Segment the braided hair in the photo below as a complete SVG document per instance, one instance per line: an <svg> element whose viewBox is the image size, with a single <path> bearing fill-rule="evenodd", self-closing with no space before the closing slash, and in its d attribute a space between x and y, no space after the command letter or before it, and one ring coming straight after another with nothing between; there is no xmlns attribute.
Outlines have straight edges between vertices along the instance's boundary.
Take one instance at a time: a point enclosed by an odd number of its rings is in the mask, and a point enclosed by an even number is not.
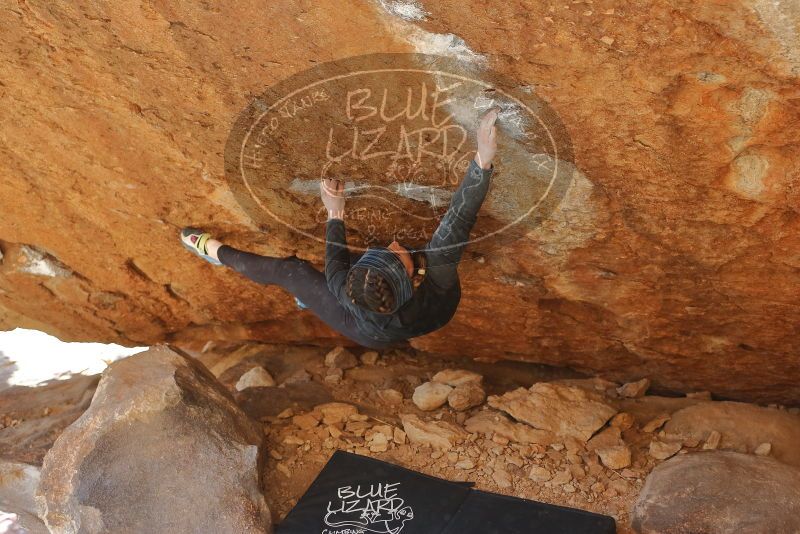
<svg viewBox="0 0 800 534"><path fill-rule="evenodd" d="M390 313L395 307L395 296L389 283L381 274L372 269L355 266L348 272L346 283L346 293L353 303L370 311L383 314Z"/></svg>

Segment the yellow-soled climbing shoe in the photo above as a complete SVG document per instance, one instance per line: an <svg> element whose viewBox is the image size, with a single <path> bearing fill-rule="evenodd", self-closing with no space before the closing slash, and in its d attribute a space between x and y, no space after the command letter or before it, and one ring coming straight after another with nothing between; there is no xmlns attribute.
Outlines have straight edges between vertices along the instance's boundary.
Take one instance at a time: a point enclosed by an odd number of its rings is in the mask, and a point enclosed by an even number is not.
<svg viewBox="0 0 800 534"><path fill-rule="evenodd" d="M206 245L211 236L210 234L195 228L184 228L181 232L181 240L184 247L196 254L213 265L221 265L221 262L214 258L208 255Z"/></svg>

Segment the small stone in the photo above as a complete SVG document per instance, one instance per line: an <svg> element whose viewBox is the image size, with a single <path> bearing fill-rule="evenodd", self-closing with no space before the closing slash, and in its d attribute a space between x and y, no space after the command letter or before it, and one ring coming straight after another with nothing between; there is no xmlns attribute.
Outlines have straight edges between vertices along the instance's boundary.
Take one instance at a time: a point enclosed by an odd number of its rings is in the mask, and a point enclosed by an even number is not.
<svg viewBox="0 0 800 534"><path fill-rule="evenodd" d="M717 449L721 441L721 433L715 430L714 430L709 433L709 435L703 445L703 450L713 450Z"/></svg>
<svg viewBox="0 0 800 534"><path fill-rule="evenodd" d="M457 462L456 461L455 467L459 469L465 470L469 470L474 468L475 466L474 462L472 460L468 459L464 459Z"/></svg>
<svg viewBox="0 0 800 534"><path fill-rule="evenodd" d="M293 417L294 413L294 410L290 407L291 408L287 408L278 414L277 417L279 419L287 419Z"/></svg>
<svg viewBox="0 0 800 534"><path fill-rule="evenodd" d="M650 455L657 460L665 460L675 455L681 450L682 446L681 442L665 442L657 440L652 440L650 444L649 451Z"/></svg>
<svg viewBox="0 0 800 534"><path fill-rule="evenodd" d="M343 370L339 368L330 368L328 372L324 378L325 382L329 383L336 384L340 383L343 378L344 374Z"/></svg>
<svg viewBox="0 0 800 534"><path fill-rule="evenodd" d="M651 433L657 430L662 427L665 423L671 419L671 415L664 413L656 417L647 423L641 428L643 432Z"/></svg>
<svg viewBox="0 0 800 534"><path fill-rule="evenodd" d="M619 445L614 447L602 448L596 450L601 462L608 468L617 470L625 468L631 465L631 451L629 447L625 445Z"/></svg>
<svg viewBox="0 0 800 534"><path fill-rule="evenodd" d="M284 464L279 462L276 466L277 470L281 473L288 478L292 478L292 473L290 468Z"/></svg>
<svg viewBox="0 0 800 534"><path fill-rule="evenodd" d="M617 389L617 393L622 397L629 398L639 398L645 395L651 383L649 379L645 378L638 381L627 383ZM611 43L607 43L609 45L613 43L613 39L611 39Z"/></svg>
<svg viewBox="0 0 800 534"><path fill-rule="evenodd" d="M459 442L464 440L467 436L466 432L462 428L447 422L439 421L424 421L415 415L409 414L400 415L403 425L403 429L411 443L421 445L428 445L436 449L443 450L450 450Z"/></svg>
<svg viewBox="0 0 800 534"><path fill-rule="evenodd" d="M600 39L603 43L609 46L613 45L615 41L615 39L609 36L602 36Z"/></svg>
<svg viewBox="0 0 800 534"><path fill-rule="evenodd" d="M572 453L568 453L566 456L566 460L571 464L573 464L578 465L582 463L582 458L576 454Z"/></svg>
<svg viewBox="0 0 800 534"><path fill-rule="evenodd" d="M635 420L632 414L624 412L620 412L611 419L610 424L613 427L619 428L622 432L633 427Z"/></svg>
<svg viewBox="0 0 800 534"><path fill-rule="evenodd" d="M242 391L245 389L253 387L271 387L275 386L275 382L270 373L260 366L256 366L241 375L235 386L236 391Z"/></svg>
<svg viewBox="0 0 800 534"><path fill-rule="evenodd" d="M395 427L393 431L393 441L400 445L405 444L407 439L406 433L401 429Z"/></svg>
<svg viewBox="0 0 800 534"><path fill-rule="evenodd" d="M700 440L696 438L690 436L683 439L683 443L684 447L695 448L699 446L700 442Z"/></svg>
<svg viewBox="0 0 800 534"><path fill-rule="evenodd" d="M754 454L760 456L768 456L771 452L772 445L766 442L761 444L754 450Z"/></svg>
<svg viewBox="0 0 800 534"><path fill-rule="evenodd" d="M292 445L297 446L302 445L306 442L303 439L297 436L293 435L288 435L283 439L282 443L286 445Z"/></svg>
<svg viewBox="0 0 800 534"><path fill-rule="evenodd" d="M411 388L415 388L421 384L423 382L418 376L414 375L407 375L403 377L403 379Z"/></svg>
<svg viewBox="0 0 800 534"><path fill-rule="evenodd" d="M397 405L403 403L403 396L401 392L395 389L384 389L378 391L378 397L384 402L390 405Z"/></svg>
<svg viewBox="0 0 800 534"><path fill-rule="evenodd" d="M451 408L458 411L463 411L472 408L481 404L485 401L486 395L479 383L473 382L468 383L457 386L448 394L447 401Z"/></svg>
<svg viewBox="0 0 800 534"><path fill-rule="evenodd" d="M704 400L712 400L712 396L711 392L707 391L700 391L696 392L691 392L686 394L687 399L688 398Z"/></svg>
<svg viewBox="0 0 800 534"><path fill-rule="evenodd" d="M357 415L357 408L354 406L349 404L337 402L325 403L314 408L314 412L320 413L322 422L326 425L331 425L348 421L351 415Z"/></svg>
<svg viewBox="0 0 800 534"><path fill-rule="evenodd" d="M510 443L509 439L503 436L496 434L492 436L492 442L493 442L499 445L505 446L509 444Z"/></svg>
<svg viewBox="0 0 800 534"><path fill-rule="evenodd" d="M585 471L580 465L574 464L570 464L568 468L574 480L582 480L586 475Z"/></svg>
<svg viewBox="0 0 800 534"><path fill-rule="evenodd" d="M513 465L521 468L524 464L524 460L523 462L522 458L515 454L511 454L506 457L506 460L508 464Z"/></svg>
<svg viewBox="0 0 800 534"><path fill-rule="evenodd" d="M564 436L563 441L565 448L568 453L574 454L585 451L585 443L571 436Z"/></svg>
<svg viewBox="0 0 800 534"><path fill-rule="evenodd" d="M292 418L293 424L299 428L303 430L307 430L316 427L319 423L319 419L312 414L307 414L297 415Z"/></svg>
<svg viewBox="0 0 800 534"><path fill-rule="evenodd" d="M348 421L345 426L345 431L355 434L357 436L362 436L369 427L369 424L365 422L355 421Z"/></svg>
<svg viewBox="0 0 800 534"><path fill-rule="evenodd" d="M369 424L359 421L349 421L344 427L345 431L360 437L369 429Z"/></svg>
<svg viewBox="0 0 800 534"><path fill-rule="evenodd" d="M586 445L587 450L591 451L603 448L609 448L625 444L624 443L621 438L621 431L618 427L610 426L597 434L588 441Z"/></svg>
<svg viewBox="0 0 800 534"><path fill-rule="evenodd" d="M332 425L326 428L331 437L335 439L339 439L342 435L342 431L336 427Z"/></svg>
<svg viewBox="0 0 800 534"><path fill-rule="evenodd" d="M436 450L431 453L431 458L435 460L437 460L443 457L444 455L444 453L443 452L439 450Z"/></svg>
<svg viewBox="0 0 800 534"><path fill-rule="evenodd" d="M412 397L412 400L417 407L425 411L431 411L441 407L446 402L449 395L453 389L452 387L442 383L434 382L426 382L416 388Z"/></svg>
<svg viewBox="0 0 800 534"><path fill-rule="evenodd" d="M378 352L374 351L369 351L361 354L360 359L363 365L374 365L377 363L379 356Z"/></svg>
<svg viewBox="0 0 800 534"><path fill-rule="evenodd" d="M483 378L482 375L470 371L464 370L447 369L433 375L432 381L448 385L454 387L460 386L469 383L476 383L480 384Z"/></svg>
<svg viewBox="0 0 800 534"><path fill-rule="evenodd" d="M283 381L282 385L290 385L295 384L306 383L311 380L311 375L304 369L300 369L288 377Z"/></svg>
<svg viewBox="0 0 800 534"><path fill-rule="evenodd" d="M533 466L529 473L529 478L537 482L545 482L551 479L553 475L552 475L550 471L543 467L539 466Z"/></svg>
<svg viewBox="0 0 800 534"><path fill-rule="evenodd" d="M343 347L339 346L329 352L325 357L325 365L330 368L343 369L350 369L355 367L358 365L358 361L354 355L350 351Z"/></svg>
<svg viewBox="0 0 800 534"><path fill-rule="evenodd" d="M385 425L376 425L372 427L372 432L377 432L382 434L389 439L393 439L393 427L389 425L383 424Z"/></svg>
<svg viewBox="0 0 800 534"><path fill-rule="evenodd" d="M562 490L566 493L575 493L576 489L574 485L570 483L571 484L566 484L562 486Z"/></svg>
<svg viewBox="0 0 800 534"><path fill-rule="evenodd" d="M613 490L618 494L623 494L629 491L630 485L626 481L619 479L615 479L609 483L609 489Z"/></svg>
<svg viewBox="0 0 800 534"><path fill-rule="evenodd" d="M511 477L508 472L502 469L496 469L492 475L492 478L499 488L508 488L512 487Z"/></svg>
<svg viewBox="0 0 800 534"><path fill-rule="evenodd" d="M567 470L557 472L550 481L550 484L560 486L566 484L572 481L572 476L571 472Z"/></svg>
<svg viewBox="0 0 800 534"><path fill-rule="evenodd" d="M505 415L492 410L482 410L475 415L465 420L464 425L467 431L473 434L484 434L490 436L501 436L512 442L526 444L549 445L554 439L554 435L548 431L536 429L526 424L513 422Z"/></svg>
<svg viewBox="0 0 800 534"><path fill-rule="evenodd" d="M599 476L604 473L604 469L602 465L598 460L593 457L589 457L589 461L587 461L587 465L589 474L593 476Z"/></svg>
<svg viewBox="0 0 800 534"><path fill-rule="evenodd" d="M388 449L389 441L385 435L381 433L374 433L369 442L369 450L372 452L386 452Z"/></svg>

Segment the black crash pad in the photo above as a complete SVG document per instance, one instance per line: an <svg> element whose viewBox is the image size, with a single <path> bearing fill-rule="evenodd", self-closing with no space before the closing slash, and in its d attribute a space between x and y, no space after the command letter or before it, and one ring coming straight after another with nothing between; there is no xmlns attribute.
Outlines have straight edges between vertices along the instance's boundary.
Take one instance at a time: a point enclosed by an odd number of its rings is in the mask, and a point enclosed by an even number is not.
<svg viewBox="0 0 800 534"><path fill-rule="evenodd" d="M337 450L301 499L276 530L278 534L614 534L616 530L614 518L588 512L474 490L470 484L447 481L370 458Z"/></svg>

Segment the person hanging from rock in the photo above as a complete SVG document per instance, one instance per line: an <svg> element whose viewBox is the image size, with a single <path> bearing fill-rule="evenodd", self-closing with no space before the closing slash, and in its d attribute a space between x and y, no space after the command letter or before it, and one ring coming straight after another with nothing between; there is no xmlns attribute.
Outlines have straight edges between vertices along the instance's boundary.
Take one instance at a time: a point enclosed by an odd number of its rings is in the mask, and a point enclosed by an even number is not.
<svg viewBox="0 0 800 534"><path fill-rule="evenodd" d="M454 315L460 300L461 292L457 268L482 204L487 194L494 169L492 162L497 149L495 121L499 110L493 107L482 117L477 132L477 151L450 202L448 209L429 243L421 250L410 250L394 241L386 247L371 247L351 266L351 254L347 247L344 219L345 207L344 182L334 179L322 179L320 186L322 200L328 212L326 227L326 257L324 274L310 263L295 256L284 258L265 257L236 249L211 238L210 234L195 228L183 228L180 237L185 247L215 265L225 265L258 283L279 286L293 294L300 307L309 309L330 327L362 346L375 349L389 348L409 339L435 331L449 322Z"/></svg>

